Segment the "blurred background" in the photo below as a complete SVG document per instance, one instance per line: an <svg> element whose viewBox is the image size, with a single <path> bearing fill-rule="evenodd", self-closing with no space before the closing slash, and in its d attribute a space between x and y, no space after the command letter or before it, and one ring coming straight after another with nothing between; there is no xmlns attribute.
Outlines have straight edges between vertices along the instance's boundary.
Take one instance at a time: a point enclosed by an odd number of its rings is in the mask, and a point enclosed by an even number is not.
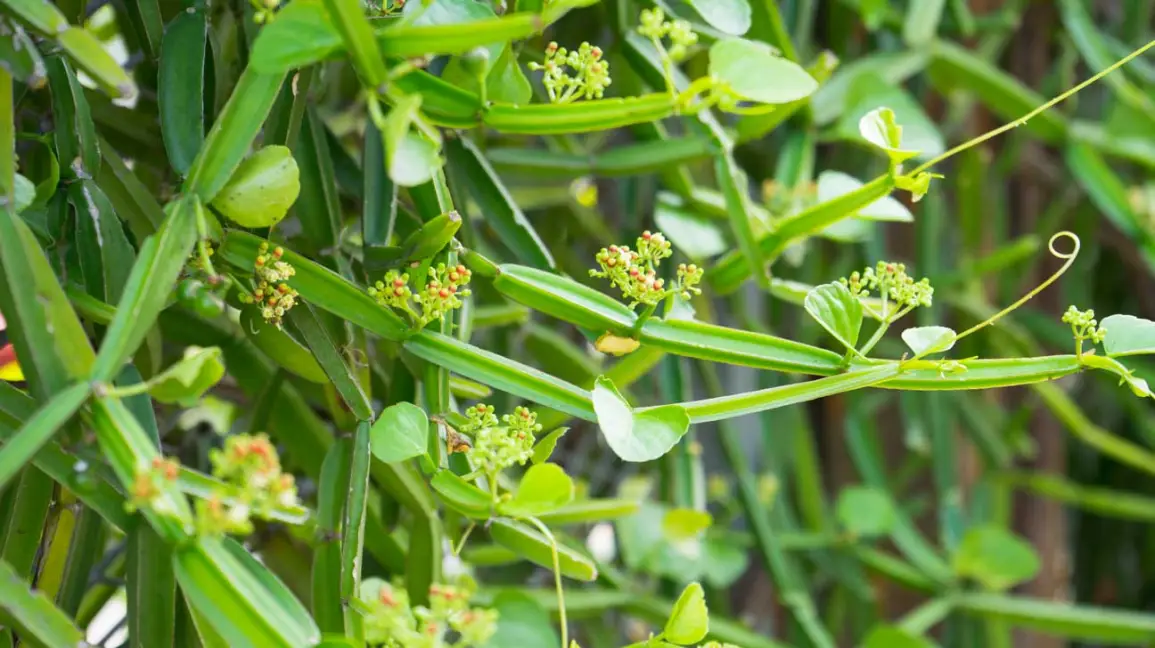
<svg viewBox="0 0 1155 648"><path fill-rule="evenodd" d="M737 420L729 428L701 424L648 483L667 502L709 501L717 530L733 519L733 544L746 549L710 564L738 580L715 582L710 609L725 605L756 628L807 646L781 602L784 581L812 591L820 614L847 646L877 619L898 619L927 600L927 594L864 567L839 550L840 496L856 488L888 488L924 537L949 554L969 528L989 524L1009 528L1033 544L1039 567L1016 591L1034 597L1140 610L1155 610L1154 407L1105 376L1082 375L1035 387L982 392L904 393L870 390ZM1071 352L1070 331L1059 319L1068 305L1155 318L1153 225L1155 149L1155 58L1145 56L1025 126L967 151L935 170L945 175L917 205L897 194L913 223L855 223L792 249L772 267L776 287L769 295L751 282L724 298L709 288L694 307L721 322L834 348L830 339L805 315L787 281L820 284L885 259L905 262L914 278L929 277L936 291L934 308L918 310L903 323L967 328L1023 295L1062 265L1046 251L1051 235L1066 229L1079 235L1083 249L1069 273L1010 317L959 344L951 357L1005 357ZM863 182L885 172L885 162L858 137L857 119L880 104L892 107L921 160L1014 119L1149 41L1155 3L1147 0L910 0L785 0L776 3L803 63L831 51L842 63L804 111L767 135L756 119L728 120L742 142L735 155L762 196L769 219L787 215L823 196L823 184L840 172ZM609 178L559 177L552 199L549 181L502 159L501 141L490 141L492 161L522 201L543 201L530 215L568 273L582 281L597 245L631 241L643 228L661 228L681 253L701 262L734 248L712 180L709 161L649 177ZM573 14L557 30L573 43L587 38L613 52L614 91L622 94L646 81L631 77L629 53L614 45L603 21L636 10L621 1ZM713 379L697 363L668 357L632 388L641 403L710 396ZM565 438L571 472L587 475L593 493L613 493L633 469L614 462L589 425ZM736 500L738 461L748 466L784 552L780 569L794 578L772 577ZM1082 644L1021 630L1012 632L964 619L947 622L934 634L943 645L1045 648ZM567 368L543 323L525 326L523 343L501 350L577 382L597 373L601 359L581 355ZM719 365L716 373L726 393L779 384L783 376ZM685 563L656 566L629 554L629 523L617 525L625 561L642 570L684 572ZM647 127L580 144L592 150L652 137ZM941 7L941 21L928 32L911 16L928 8ZM669 190L687 172L697 190L689 201ZM906 350L893 334L878 353L896 358ZM704 56L687 64L688 76L705 73ZM685 133L685 124L670 123L670 134ZM1138 373L1155 377L1141 358ZM763 13L753 1L755 29Z"/></svg>

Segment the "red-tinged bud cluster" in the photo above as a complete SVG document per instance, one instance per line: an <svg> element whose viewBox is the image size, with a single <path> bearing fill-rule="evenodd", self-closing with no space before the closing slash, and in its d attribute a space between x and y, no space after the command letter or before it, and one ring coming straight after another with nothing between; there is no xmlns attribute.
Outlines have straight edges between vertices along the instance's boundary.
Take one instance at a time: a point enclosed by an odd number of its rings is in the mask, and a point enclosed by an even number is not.
<svg viewBox="0 0 1155 648"><path fill-rule="evenodd" d="M700 292L697 286L702 277L702 271L696 266L680 265L675 282L669 284L657 274L662 260L673 255L671 243L659 232L653 232L646 230L636 241L636 250L632 250L627 246L612 245L599 251L595 257L602 270L590 270L591 276L609 279L613 285L622 291L623 298L630 300L632 307L639 304L655 305L673 294L689 297Z"/></svg>
<svg viewBox="0 0 1155 648"><path fill-rule="evenodd" d="M277 451L265 434L229 436L225 441L224 447L210 451L210 460L213 465L213 476L229 485L228 489L213 494L210 498L198 502L198 528L201 533L212 535L227 533L246 534L252 531L251 516L269 518L278 509L294 508L299 506L295 479L290 473L283 472Z"/></svg>
<svg viewBox="0 0 1155 648"><path fill-rule="evenodd" d="M605 90L612 82L607 61L603 60L603 50L584 41L575 52L559 46L556 42L552 42L545 48L545 62L539 63L533 62L529 64L530 69L544 71L543 82L551 101L555 103L568 103L581 99L594 99L603 98Z"/></svg>
<svg viewBox="0 0 1155 648"><path fill-rule="evenodd" d="M469 295L470 291L464 288L471 280L472 272L462 264L450 266L440 264L430 269L427 282L421 290L414 291L410 286L413 279L409 273L403 273L393 270L388 272L383 279L368 289L368 293L382 306L399 310L407 314L417 327L421 328L462 305L461 298Z"/></svg>
<svg viewBox="0 0 1155 648"><path fill-rule="evenodd" d="M370 645L384 645L397 648L434 648L442 646L452 646L460 648L480 648L487 645L496 628L497 616L496 611L470 607L469 603L476 590L476 584L467 577L463 577L453 584L434 584L429 588L429 606L412 605L403 582L388 583L378 578L367 578L362 582L358 597L366 609L364 620L366 639Z"/></svg>
<svg viewBox="0 0 1155 648"><path fill-rule="evenodd" d="M147 468L136 472L129 494L129 500L126 505L126 509L131 512L153 506L165 488L175 482L179 476L180 466L176 459L157 456L153 459Z"/></svg>
<svg viewBox="0 0 1155 648"><path fill-rule="evenodd" d="M295 273L295 269L287 262L283 260L284 250L278 246L270 250L267 242L263 242L254 263L254 272L257 283L251 294L241 294L241 300L246 303L257 305L263 319L279 328L282 324L284 315L296 305L299 297L298 292L286 283Z"/></svg>

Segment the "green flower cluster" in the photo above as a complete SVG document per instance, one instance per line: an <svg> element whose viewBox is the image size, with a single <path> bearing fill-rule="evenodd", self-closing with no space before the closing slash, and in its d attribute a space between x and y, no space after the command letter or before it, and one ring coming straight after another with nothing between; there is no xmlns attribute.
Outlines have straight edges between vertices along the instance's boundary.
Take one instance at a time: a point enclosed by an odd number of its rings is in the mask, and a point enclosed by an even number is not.
<svg viewBox="0 0 1155 648"><path fill-rule="evenodd" d="M883 301L883 312L873 314L881 320L895 319L915 307L931 305L934 291L927 278L916 281L906 273L905 264L881 261L873 268L867 268L862 272L854 272L847 278L843 278L839 281L848 288L852 294L858 297L868 297L872 291L877 293Z"/></svg>
<svg viewBox="0 0 1155 648"><path fill-rule="evenodd" d="M415 291L409 286L412 279L409 273L402 273L395 270L389 271L382 281L378 281L368 289L368 294L374 298L379 305L403 311L418 328L422 328L432 321L440 319L447 313L462 306L461 297L468 296L471 291L461 288L470 282L472 274L464 265L448 266L442 263L431 269L431 276L424 287ZM417 304L417 310L413 306L413 302Z"/></svg>
<svg viewBox="0 0 1155 648"><path fill-rule="evenodd" d="M270 251L268 243L262 242L257 256L254 262L254 273L258 283L251 294L242 293L240 297L241 301L248 304L258 304L262 319L280 328L285 314L295 306L299 297L298 292L287 284L287 280L295 275L295 269L288 263L282 260L284 249L278 246Z"/></svg>
<svg viewBox="0 0 1155 648"><path fill-rule="evenodd" d="M599 47L583 42L575 52L559 46L557 42L550 42L545 51L545 63L530 62L529 69L544 71L543 82L551 102L562 104L571 102L580 98L591 99L601 99L605 90L612 82L609 71L609 62L603 59L603 52Z"/></svg>
<svg viewBox="0 0 1155 648"><path fill-rule="evenodd" d="M469 606L469 602L476 590L475 582L466 577L453 584L431 585L429 592L430 606L413 606L404 587L399 582L392 585L379 578L367 578L361 583L359 599L365 609L365 627L366 641L372 645L390 648L439 648L445 646L454 646L460 648L475 648L485 645L496 631L497 611Z"/></svg>
<svg viewBox="0 0 1155 648"><path fill-rule="evenodd" d="M461 427L461 431L473 437L472 448L468 451L475 469L488 475L495 474L514 464L523 464L532 457L536 433L541 431L542 427L537 421L537 415L524 407L516 407L512 414L504 415L499 422L492 405L479 404L470 408L465 412L469 422Z"/></svg>
<svg viewBox="0 0 1155 648"><path fill-rule="evenodd" d="M590 277L606 278L622 292L623 298L631 301L631 307L641 304L649 306L655 305L672 295L679 295L687 299L693 294L700 294L699 285L703 277L703 269L694 264L682 264L678 266L676 278L671 286L667 287L664 280L656 276L661 261L673 255L671 243L659 232L652 233L647 230L636 241L637 250L632 250L627 246L612 245L599 251L595 257L602 270L590 270Z"/></svg>
<svg viewBox="0 0 1155 648"><path fill-rule="evenodd" d="M245 535L252 532L251 516L256 515L263 518L269 518L275 508L298 506L299 502L294 478L291 474L283 472L276 449L265 434L253 435L237 435L227 438L223 449L215 449L209 452L214 476L234 487L227 497L218 492L207 499L197 501L197 525L200 532L207 535L230 533Z"/></svg>
<svg viewBox="0 0 1155 648"><path fill-rule="evenodd" d="M640 19L640 24L637 30L639 34L651 40L661 50L661 41L665 38L669 39L671 46L667 51L668 57L675 62L680 61L686 57L690 48L698 42L698 35L692 30L692 26L687 20L667 20L663 10L659 8L641 10Z"/></svg>
<svg viewBox="0 0 1155 648"><path fill-rule="evenodd" d="M1077 353L1081 354L1083 340L1089 340L1093 343L1100 343L1104 340L1107 330L1100 326L1093 309L1081 311L1071 304L1062 317L1062 322L1070 324L1077 344Z"/></svg>

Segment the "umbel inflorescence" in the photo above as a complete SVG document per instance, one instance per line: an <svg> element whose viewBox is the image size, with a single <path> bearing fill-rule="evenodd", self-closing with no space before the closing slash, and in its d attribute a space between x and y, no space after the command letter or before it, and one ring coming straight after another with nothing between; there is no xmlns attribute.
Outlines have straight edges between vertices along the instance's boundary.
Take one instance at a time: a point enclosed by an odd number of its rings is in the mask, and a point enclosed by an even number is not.
<svg viewBox="0 0 1155 648"><path fill-rule="evenodd" d="M612 245L599 251L595 257L601 270L590 270L590 276L609 279L613 285L621 291L624 299L630 300L631 307L641 304L653 306L674 295L679 295L687 299L693 294L700 294L699 285L703 276L703 269L694 264L679 264L674 282L667 285L666 280L658 276L658 269L663 259L673 255L671 243L659 232L651 232L647 230L636 240L636 250L626 246Z"/></svg>
<svg viewBox="0 0 1155 648"><path fill-rule="evenodd" d="M463 265L448 266L442 263L430 269L423 286L416 290L410 285L420 281L409 273L392 270L368 289L368 294L374 298L379 305L401 311L406 314L417 328L422 328L431 322L440 319L447 313L462 306L461 298L469 295L470 291L464 288L470 281L473 273Z"/></svg>
<svg viewBox="0 0 1155 648"><path fill-rule="evenodd" d="M262 241L254 265L254 272L257 283L252 293L241 293L240 298L242 302L257 305L263 319L279 328L282 324L283 318L297 303L298 292L286 283L296 272L292 265L283 259L284 250L279 245L270 251L268 243Z"/></svg>
<svg viewBox="0 0 1155 648"><path fill-rule="evenodd" d="M848 288L852 295L861 298L869 297L873 291L882 300L881 312L875 312L871 306L864 302L863 307L877 319L884 321L894 321L918 306L931 306L934 290L927 278L916 281L906 273L906 264L881 261L873 268L867 268L861 272L856 271L839 281Z"/></svg>
<svg viewBox="0 0 1155 648"><path fill-rule="evenodd" d="M544 71L543 84L552 103L569 103L580 98L589 99L601 99L605 90L612 82L609 71L609 63L603 59L603 51L598 47L584 41L578 49L572 51L560 46L555 42L550 42L546 49L544 63L529 62L529 69Z"/></svg>
<svg viewBox="0 0 1155 648"><path fill-rule="evenodd" d="M507 414L498 419L493 406L481 403L465 411L469 422L459 428L461 432L470 435L473 439L472 448L468 450L473 467L483 474L493 475L515 464L523 464L532 457L536 435L543 427L537 423L537 415L524 407L516 407L512 414Z"/></svg>
<svg viewBox="0 0 1155 648"><path fill-rule="evenodd" d="M476 588L475 583L469 577L462 577L453 584L434 584L429 587L429 606L413 605L405 588L399 583L391 584L379 578L370 578L361 583L359 601L364 613L366 641L371 645L382 645L392 648L436 648L442 646L454 646L458 648L478 648L485 645L496 631L497 611L469 606Z"/></svg>

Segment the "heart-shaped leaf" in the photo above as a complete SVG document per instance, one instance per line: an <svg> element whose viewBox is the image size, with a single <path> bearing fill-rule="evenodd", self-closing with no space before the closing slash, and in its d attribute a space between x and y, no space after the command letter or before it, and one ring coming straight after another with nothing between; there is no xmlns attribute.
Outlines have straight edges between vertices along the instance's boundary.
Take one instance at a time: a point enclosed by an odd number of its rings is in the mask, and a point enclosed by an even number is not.
<svg viewBox="0 0 1155 648"><path fill-rule="evenodd" d="M709 630L708 611L705 600L703 589L699 583L695 582L687 586L677 600L662 633L663 638L676 644L683 645L695 644L703 639Z"/></svg>
<svg viewBox="0 0 1155 648"><path fill-rule="evenodd" d="M385 463L402 461L425 454L428 449L429 423L425 412L420 408L410 403L402 402L385 409L374 423L370 432L370 448L375 457Z"/></svg>
<svg viewBox="0 0 1155 648"><path fill-rule="evenodd" d="M888 534L898 520L891 499L886 493L870 487L849 487L840 493L836 510L837 517L841 525L855 537L873 537Z"/></svg>
<svg viewBox="0 0 1155 648"><path fill-rule="evenodd" d="M561 427L550 432L544 437L537 442L533 449L532 463L537 464L541 464L545 462L549 459L561 437L568 431L569 427Z"/></svg>
<svg viewBox="0 0 1155 648"><path fill-rule="evenodd" d="M851 294L848 288L839 282L832 282L815 287L809 291L804 300L804 306L807 312L832 335L848 348L852 350L856 346L863 319L863 310L861 302Z"/></svg>
<svg viewBox="0 0 1155 648"><path fill-rule="evenodd" d="M1107 355L1118 356L1155 353L1155 322L1130 315L1116 314L1102 319L1101 326L1106 332L1103 345Z"/></svg>
<svg viewBox="0 0 1155 648"><path fill-rule="evenodd" d="M928 326L905 329L900 336L916 355L922 355L926 353L936 353L950 350L954 345L956 332L951 328L939 326Z"/></svg>
<svg viewBox="0 0 1155 648"><path fill-rule="evenodd" d="M503 503L498 507L502 513L514 517L530 517L554 511L569 503L574 499L575 491L573 480L559 465L552 463L533 464L523 476L513 499Z"/></svg>
<svg viewBox="0 0 1155 648"><path fill-rule="evenodd" d="M637 462L651 461L663 455L671 449L688 430L690 419L684 408L676 405L663 406L635 413L618 391L612 381L603 376L597 379L592 396L593 405L600 428L608 444L618 457L626 461Z"/></svg>
<svg viewBox="0 0 1155 648"><path fill-rule="evenodd" d="M396 145L389 154L388 175L399 186L410 187L416 186L429 182L441 166L441 160L438 154L438 148L434 143L413 132L406 132L398 141Z"/></svg>
<svg viewBox="0 0 1155 648"><path fill-rule="evenodd" d="M715 78L728 84L730 90L744 100L769 104L789 103L809 96L817 89L818 83L803 68L779 55L768 45L739 38L727 38L715 42L709 52L709 72Z"/></svg>
<svg viewBox="0 0 1155 648"><path fill-rule="evenodd" d="M185 351L183 359L149 381L150 386L148 392L152 398L162 403L179 404L186 407L195 404L206 391L218 383L224 375L225 367L221 360L222 352L218 347L203 348L197 347L188 347Z"/></svg>
<svg viewBox="0 0 1155 648"><path fill-rule="evenodd" d="M859 120L859 131L863 138L886 152L893 165L900 165L905 161L919 154L919 151L904 149L902 139L902 127L897 123L894 112L889 108L881 107L867 113Z"/></svg>
<svg viewBox="0 0 1155 648"><path fill-rule="evenodd" d="M956 550L953 559L954 570L959 576L972 578L987 589L1001 591L1033 578L1040 568L1040 560L1035 550L1029 543L1002 527L988 525L972 528L966 533Z"/></svg>
<svg viewBox="0 0 1155 648"><path fill-rule="evenodd" d="M300 193L299 169L288 147L274 145L263 148L242 162L224 187L212 201L212 206L230 220L244 227L253 228L271 227L281 221Z"/></svg>

